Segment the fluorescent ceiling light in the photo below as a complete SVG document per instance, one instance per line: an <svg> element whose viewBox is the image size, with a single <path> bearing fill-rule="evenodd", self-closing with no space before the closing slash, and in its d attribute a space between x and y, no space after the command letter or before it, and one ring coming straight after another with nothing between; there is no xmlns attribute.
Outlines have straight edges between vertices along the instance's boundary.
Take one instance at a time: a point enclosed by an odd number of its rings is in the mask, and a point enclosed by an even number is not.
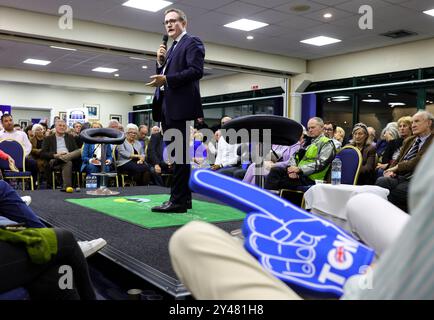
<svg viewBox="0 0 434 320"><path fill-rule="evenodd" d="M329 37L323 36L320 36L316 37L300 41L300 42L312 45L318 46L322 46L339 42L341 42L341 40Z"/></svg>
<svg viewBox="0 0 434 320"><path fill-rule="evenodd" d="M428 14L426 15L434 16L434 9L430 9L430 10L423 11L423 13Z"/></svg>
<svg viewBox="0 0 434 320"><path fill-rule="evenodd" d="M71 51L77 51L77 49L64 47L52 46L49 47L51 48L64 50Z"/></svg>
<svg viewBox="0 0 434 320"><path fill-rule="evenodd" d="M351 99L347 98L339 98L341 99L337 98L339 99L333 99L333 102L341 102L348 101Z"/></svg>
<svg viewBox="0 0 434 320"><path fill-rule="evenodd" d="M114 74L114 77L119 77L119 74Z"/></svg>
<svg viewBox="0 0 434 320"><path fill-rule="evenodd" d="M253 40L254 38L254 37L250 35L245 38L248 40Z"/></svg>
<svg viewBox="0 0 434 320"><path fill-rule="evenodd" d="M392 102L388 104L391 106L389 107L394 108L396 106L404 106L405 104L406 103L398 102Z"/></svg>
<svg viewBox="0 0 434 320"><path fill-rule="evenodd" d="M322 16L327 19L328 19L333 17L334 16L330 13L326 13Z"/></svg>
<svg viewBox="0 0 434 320"><path fill-rule="evenodd" d="M242 19L229 23L223 26L226 27L236 29L244 31L250 31L264 27L269 25L267 23L246 19Z"/></svg>
<svg viewBox="0 0 434 320"><path fill-rule="evenodd" d="M112 73L118 71L118 69L108 68L103 67L100 67L92 69L92 71L97 72L108 73Z"/></svg>
<svg viewBox="0 0 434 320"><path fill-rule="evenodd" d="M377 99L364 99L361 101L371 103L377 103L382 101L378 99Z"/></svg>
<svg viewBox="0 0 434 320"><path fill-rule="evenodd" d="M153 1L147 0L129 0L122 4L124 6L130 7L138 9L152 12L156 12L172 4L172 2L159 0L151 0Z"/></svg>
<svg viewBox="0 0 434 320"><path fill-rule="evenodd" d="M130 59L139 60L146 61L149 59L134 57L130 57Z"/></svg>
<svg viewBox="0 0 434 320"><path fill-rule="evenodd" d="M347 96L336 96L332 97L332 99L348 99L351 97Z"/></svg>
<svg viewBox="0 0 434 320"><path fill-rule="evenodd" d="M143 64L142 69L147 69L149 67L145 65L144 66Z"/></svg>
<svg viewBox="0 0 434 320"><path fill-rule="evenodd" d="M41 65L45 66L51 63L51 61L41 60L37 59L33 59L29 58L22 62L28 64Z"/></svg>

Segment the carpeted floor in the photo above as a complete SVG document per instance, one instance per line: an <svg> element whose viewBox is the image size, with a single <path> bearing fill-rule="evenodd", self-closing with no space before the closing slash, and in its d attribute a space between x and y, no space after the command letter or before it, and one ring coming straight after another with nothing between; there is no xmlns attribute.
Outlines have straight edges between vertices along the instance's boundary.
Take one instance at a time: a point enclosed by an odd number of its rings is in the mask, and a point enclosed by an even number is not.
<svg viewBox="0 0 434 320"><path fill-rule="evenodd" d="M78 206L64 200L78 198L92 198L83 191L74 193L64 193L57 190L40 190L35 191L18 192L22 195L30 195L32 199L31 207L40 216L56 226L65 226L73 231L79 239L86 240L102 237L107 240L109 248L102 251L108 251L119 252L143 263L159 271L170 278L177 279L170 263L168 249L168 242L171 236L179 227L173 227L154 229L146 229L136 225L95 211L85 207ZM121 196L126 196L156 194L168 194L170 189L159 187L149 186L147 187L136 187L120 188ZM227 232L241 227L241 221L231 222L215 223ZM219 203L201 195L193 194L194 199Z"/></svg>
<svg viewBox="0 0 434 320"><path fill-rule="evenodd" d="M67 199L68 202L91 209L134 224L150 229L177 226L181 226L191 221L196 220L204 221L210 223L214 222L239 221L244 219L245 214L237 209L207 201L203 201L194 199L192 208L185 213L164 213L152 212L151 208L158 205L167 200L167 195L163 194L149 195L117 196L94 198Z"/></svg>

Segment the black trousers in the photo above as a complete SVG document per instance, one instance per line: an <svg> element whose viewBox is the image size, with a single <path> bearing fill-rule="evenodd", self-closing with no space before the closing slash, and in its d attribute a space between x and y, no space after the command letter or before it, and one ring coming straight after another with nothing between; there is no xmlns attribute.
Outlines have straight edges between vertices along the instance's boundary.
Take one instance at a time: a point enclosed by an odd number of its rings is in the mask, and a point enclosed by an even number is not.
<svg viewBox="0 0 434 320"><path fill-rule="evenodd" d="M32 300L94 300L96 299L90 278L87 263L80 248L71 232L60 229L55 229L58 243L58 253L51 261L45 264L35 264L31 262L24 245L16 244L0 241L0 292L5 292L18 287L25 287L28 291ZM73 279L73 285L72 289L61 289L59 282L65 273L59 273L60 267L65 265L71 267Z"/></svg>
<svg viewBox="0 0 434 320"><path fill-rule="evenodd" d="M393 204L398 207L403 211L408 212L408 189L410 180L402 176L398 176L394 177L382 177L378 178L375 184L378 186L388 189L390 192L388 196L388 200Z"/></svg>
<svg viewBox="0 0 434 320"><path fill-rule="evenodd" d="M174 163L173 168L173 178L171 188L171 192L170 201L175 204L186 205L186 203L192 199L191 191L189 187L189 182L191 171L190 161L186 158L189 156L189 143L186 128L186 121L175 121L170 119L165 113L164 97L163 99L163 110L162 125L163 133L170 129L178 129L181 135L183 150L183 154L181 163ZM166 146L175 140L173 138L172 141L165 141ZM176 158L176 153L171 155Z"/></svg>
<svg viewBox="0 0 434 320"><path fill-rule="evenodd" d="M315 184L315 182L308 178L302 175L300 175L298 179L290 179L288 176L287 169L280 167L273 167L270 171L265 180L265 186L264 184L265 189L273 190L286 189L291 189L291 187L302 186L306 186Z"/></svg>

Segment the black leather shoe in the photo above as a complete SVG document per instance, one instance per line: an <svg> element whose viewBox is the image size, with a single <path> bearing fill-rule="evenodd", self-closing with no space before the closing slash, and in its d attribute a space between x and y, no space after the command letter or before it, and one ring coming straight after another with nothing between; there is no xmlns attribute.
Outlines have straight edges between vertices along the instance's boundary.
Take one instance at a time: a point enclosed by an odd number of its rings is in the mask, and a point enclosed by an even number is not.
<svg viewBox="0 0 434 320"><path fill-rule="evenodd" d="M187 200L186 207L188 209L192 209L192 202L191 200ZM166 201L161 205L165 205L169 203L171 201Z"/></svg>
<svg viewBox="0 0 434 320"><path fill-rule="evenodd" d="M162 205L154 207L150 210L153 212L170 213L183 213L187 212L187 207L182 205L171 203L173 202L167 201L162 204Z"/></svg>

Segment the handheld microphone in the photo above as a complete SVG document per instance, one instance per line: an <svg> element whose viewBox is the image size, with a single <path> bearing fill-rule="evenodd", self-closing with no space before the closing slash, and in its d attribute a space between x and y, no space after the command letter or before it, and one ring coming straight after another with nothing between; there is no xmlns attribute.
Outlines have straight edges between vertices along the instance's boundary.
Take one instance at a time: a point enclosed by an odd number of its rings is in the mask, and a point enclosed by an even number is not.
<svg viewBox="0 0 434 320"><path fill-rule="evenodd" d="M162 40L162 44L167 50L168 35L166 34L164 34ZM160 65L164 64L165 60L165 56L160 56L160 61L159 59Z"/></svg>

